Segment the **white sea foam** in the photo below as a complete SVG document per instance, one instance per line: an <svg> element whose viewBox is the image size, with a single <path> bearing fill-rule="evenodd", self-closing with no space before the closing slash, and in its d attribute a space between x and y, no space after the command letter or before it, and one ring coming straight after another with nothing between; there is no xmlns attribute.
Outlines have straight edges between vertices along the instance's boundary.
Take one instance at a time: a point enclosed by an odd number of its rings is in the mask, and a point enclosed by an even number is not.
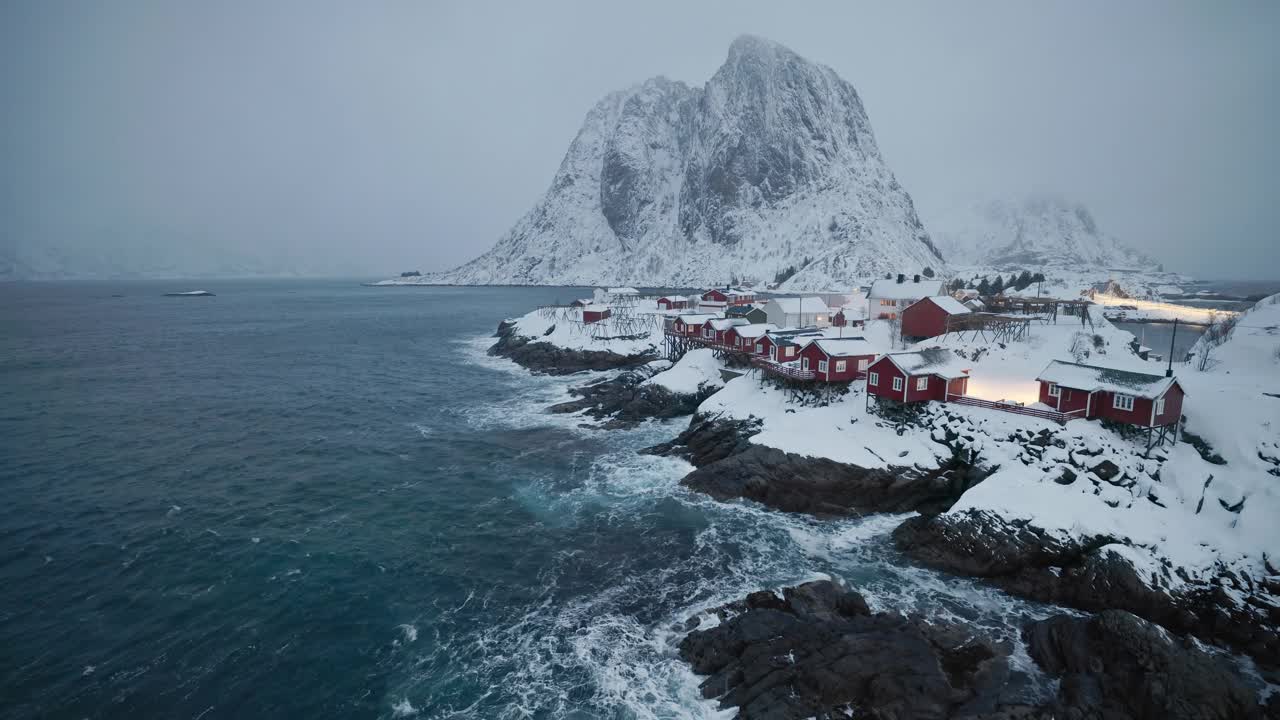
<svg viewBox="0 0 1280 720"><path fill-rule="evenodd" d="M402 698L392 706L392 711L393 717L406 717L418 714L418 709L413 706L407 698Z"/></svg>
<svg viewBox="0 0 1280 720"><path fill-rule="evenodd" d="M512 391L497 403L464 411L465 422L478 429L568 428L591 435L605 446L599 454L583 451L569 459L567 476L536 478L514 491L522 504L549 528L602 527L603 538L613 528L643 535L651 546L618 556L596 571L609 578L594 589L579 589L580 562L591 555L582 548L566 547L541 572L542 594L502 618L503 607L489 605L494 589L474 591L456 607L434 608L430 643L421 643L412 678L391 697L417 696L443 686L490 688L480 697L465 695L460 707L432 694L432 717L550 717L727 718L734 714L701 697L698 679L675 650L687 619L698 615L704 628L716 622L706 611L755 591L829 577L860 590L875 609L917 613L938 621L958 620L1013 641L1013 665L1041 692L1050 686L1027 656L1016 629L1029 619L1048 615L1052 610L1012 598L977 581L950 577L906 563L892 546L889 534L906 516L882 515L831 521L778 512L751 502L722 503L678 485L691 466L683 460L636 454L637 449L670 439L685 422L645 423L635 430L602 432L577 428L583 418L547 415L545 407L568 397L567 388L585 378L534 376L508 361L483 354L493 339L480 337L463 348L479 364L501 370ZM477 602L499 615L491 625L477 627L467 608Z"/></svg>

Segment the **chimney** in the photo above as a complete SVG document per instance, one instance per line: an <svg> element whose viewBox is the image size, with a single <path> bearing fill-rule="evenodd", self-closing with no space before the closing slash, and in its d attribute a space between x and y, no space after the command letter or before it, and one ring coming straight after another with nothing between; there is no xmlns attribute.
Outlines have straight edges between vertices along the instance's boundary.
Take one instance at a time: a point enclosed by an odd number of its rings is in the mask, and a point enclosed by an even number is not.
<svg viewBox="0 0 1280 720"><path fill-rule="evenodd" d="M897 280L896 280L898 284L903 284L905 280L905 275L901 273L900 272L897 276Z"/></svg>
<svg viewBox="0 0 1280 720"><path fill-rule="evenodd" d="M918 274L913 275L913 283L920 283L920 278L922 277Z"/></svg>

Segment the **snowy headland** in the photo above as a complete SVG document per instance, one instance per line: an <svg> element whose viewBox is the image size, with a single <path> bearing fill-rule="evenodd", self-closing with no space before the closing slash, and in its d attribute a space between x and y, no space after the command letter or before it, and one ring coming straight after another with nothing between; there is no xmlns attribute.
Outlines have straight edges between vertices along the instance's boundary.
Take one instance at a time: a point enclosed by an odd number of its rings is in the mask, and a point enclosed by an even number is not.
<svg viewBox="0 0 1280 720"><path fill-rule="evenodd" d="M589 427L623 427L654 417L694 414L686 432L649 452L686 457L694 466L683 484L726 501L755 501L777 509L821 516L918 511L894 532L894 542L912 562L985 579L1008 592L1085 611L1123 610L1179 635L1188 635L1274 668L1280 660L1280 535L1274 527L1280 499L1280 295L1266 298L1231 324L1205 334L1186 363L1141 360L1133 336L1105 319L1106 302L1089 305L1083 314L1028 315L1025 334L1012 341L981 332L949 332L928 339L902 338L901 318L873 318L836 328L827 321L799 331L734 317L714 302L708 313L693 295L682 308L635 296L613 305L607 296L575 307L543 308L503 323L495 353L511 355L506 345L541 346L539 362L596 358L572 369L613 369L608 375L585 376L579 400L557 411L582 413ZM964 369L968 385L964 400L899 404L869 396L867 377L837 384L803 380L814 372L797 357L792 375L778 372L772 359L758 356L754 337L802 348L817 341L854 337L879 357L909 351L944 352ZM1163 387L1174 381L1185 394L1175 436L1106 420L1065 418L1048 404L1037 379L1054 360L1111 374L1121 383L1144 377ZM875 303L852 292L844 309L859 319L875 313ZM678 320L706 328L695 337L672 335Z"/></svg>

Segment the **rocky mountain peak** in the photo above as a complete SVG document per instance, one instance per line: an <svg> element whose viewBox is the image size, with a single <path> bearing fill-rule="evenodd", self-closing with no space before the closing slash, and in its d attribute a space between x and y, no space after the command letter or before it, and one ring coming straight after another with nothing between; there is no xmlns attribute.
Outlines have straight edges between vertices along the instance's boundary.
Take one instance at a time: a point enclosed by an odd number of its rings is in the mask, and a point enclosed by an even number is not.
<svg viewBox="0 0 1280 720"><path fill-rule="evenodd" d="M554 284L620 282L648 285L693 285L724 282L732 278L765 281L789 274L791 287L839 287L886 272L914 272L943 265L917 217L910 198L881 159L865 112L855 89L832 71L764 38L744 34L731 44L726 61L702 88L658 76L605 98L588 114L546 196L490 252L456 270L431 278L436 282Z"/></svg>

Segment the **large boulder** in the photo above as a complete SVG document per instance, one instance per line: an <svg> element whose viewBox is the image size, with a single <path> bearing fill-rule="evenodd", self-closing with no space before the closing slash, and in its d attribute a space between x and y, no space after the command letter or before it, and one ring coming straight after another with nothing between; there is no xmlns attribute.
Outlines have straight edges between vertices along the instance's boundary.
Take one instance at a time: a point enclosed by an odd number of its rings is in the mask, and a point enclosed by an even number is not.
<svg viewBox="0 0 1280 720"><path fill-rule="evenodd" d="M1057 699L1048 707L1057 718L1103 718L1110 720L1247 720L1265 717L1255 694L1222 661L1206 653L1187 640L1177 638L1161 628L1125 611L1109 610L1090 617L1059 616L1031 624L1024 633L1032 657L1048 674L1061 679Z"/></svg>
<svg viewBox="0 0 1280 720"><path fill-rule="evenodd" d="M692 418L688 427L673 440L642 450L646 454L681 457L699 468L744 451L751 446L749 439L760 431L760 421L752 419L745 420L725 418L717 415L698 414Z"/></svg>
<svg viewBox="0 0 1280 720"><path fill-rule="evenodd" d="M711 629L691 631L679 644L679 653L698 674L708 676L701 685L704 697L719 698L722 708L737 708L738 718L788 719L845 716L861 713L877 718L922 719L960 717L1031 717L1011 714L1003 695L1009 673L1009 646L979 637L957 626L932 624L895 613L871 613L861 595L826 580L785 589L781 598L771 593L753 593L747 600L719 610L723 621Z"/></svg>

